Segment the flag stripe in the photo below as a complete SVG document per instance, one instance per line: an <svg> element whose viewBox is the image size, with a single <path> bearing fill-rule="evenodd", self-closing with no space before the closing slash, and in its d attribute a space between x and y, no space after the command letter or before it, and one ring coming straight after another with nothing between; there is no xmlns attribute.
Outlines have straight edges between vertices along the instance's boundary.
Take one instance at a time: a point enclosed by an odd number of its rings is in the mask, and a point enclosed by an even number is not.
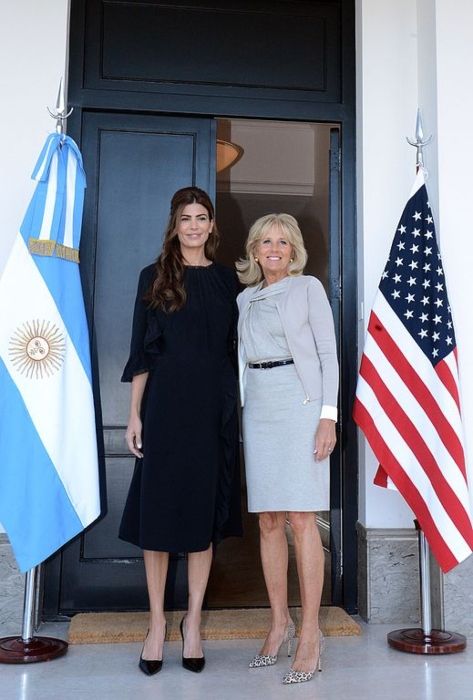
<svg viewBox="0 0 473 700"><path fill-rule="evenodd" d="M379 486L386 488L388 488L388 475L380 464L374 478L374 483ZM363 410L365 410L364 408L363 406ZM356 402L355 407L356 409Z"/></svg>
<svg viewBox="0 0 473 700"><path fill-rule="evenodd" d="M421 440L429 446L429 454L436 454L436 462L446 480L457 493L464 507L468 510L470 506L467 484L462 471L444 444L423 405L418 403L410 390L410 386L406 385L375 342L366 342L365 352L360 371L370 385L369 376L382 377L383 386L385 385L390 392L390 396L384 395L387 401L395 400L402 409L405 416L408 417L410 429L415 430ZM368 373L364 367L365 359L370 368ZM428 465L425 469L428 473Z"/></svg>
<svg viewBox="0 0 473 700"><path fill-rule="evenodd" d="M49 172L51 180L39 183L21 226L20 231L27 244L30 236L37 237L39 231L48 226L57 227L54 236L58 236L61 243L65 234L61 230L61 226L72 226L72 231L68 233L67 242L77 249L79 245L85 182L81 157L73 141L68 136L59 139L59 135L52 135L49 142L57 149L44 158L50 165ZM68 262L67 276L72 289L77 290L76 294L64 293L64 268L54 256L34 256L33 260L49 288L90 382L91 372L88 329L82 296L79 270L77 264ZM74 190L70 182L64 192L65 182L61 183L62 191L55 195L55 190L58 186L57 177L58 152L61 160L61 174L66 181L66 165L65 161L67 157L67 170L73 166L68 163L75 163ZM40 164L41 155L37 165L40 173L44 168L44 162ZM65 206L69 213L61 211ZM66 204L70 199L74 204ZM56 195L55 203L51 200ZM45 204L50 199L50 205Z"/></svg>
<svg viewBox="0 0 473 700"><path fill-rule="evenodd" d="M379 346L404 383L410 387L415 399L429 414L431 421L445 446L459 466L466 480L466 471L462 444L458 435L444 414L429 388L422 380L418 373L408 361L398 345L394 342L384 324L384 333L378 330L382 323L373 311L369 324L368 331L373 339ZM454 417L457 412L455 405ZM452 398L449 392L448 397Z"/></svg>
<svg viewBox="0 0 473 700"><path fill-rule="evenodd" d="M459 562L448 546L444 538L437 528L435 520L423 499L419 490L406 476L399 462L389 448L368 410L357 397L354 406L354 418L364 433L373 450L388 471L392 479L415 515L432 548L436 553L437 558L444 572L448 572Z"/></svg>
<svg viewBox="0 0 473 700"><path fill-rule="evenodd" d="M470 553L470 547L453 522L450 516L439 499L428 478L418 463L415 456L387 414L380 405L374 393L366 384L363 398L360 397L359 401L371 415L376 415L376 429L383 444L387 446L396 462L396 470L392 472L392 462L385 463L385 454L381 452L383 459L381 460L394 484L409 504L409 490L412 486L421 496L422 502L428 509L430 517L435 524L436 529L448 545L449 549L458 562L462 560ZM409 459L411 469L408 473L403 466ZM389 445L395 445L395 458L393 449L389 448ZM379 450L380 443L375 443L375 447Z"/></svg>
<svg viewBox="0 0 473 700"><path fill-rule="evenodd" d="M61 135L55 134L50 134L47 139L36 164L31 177L35 180L40 181L45 179L47 169L49 168L50 161L52 154L57 148L57 144L58 140L61 140Z"/></svg>
<svg viewBox="0 0 473 700"><path fill-rule="evenodd" d="M67 197L66 200L65 214L64 231L63 244L71 248L74 247L73 233L74 227L74 211L75 197ZM76 188L76 177L78 165L76 158L73 155L69 149L67 152L67 174L66 185L69 192L75 192Z"/></svg>
<svg viewBox="0 0 473 700"><path fill-rule="evenodd" d="M0 314L3 326L0 342L0 355L23 397L30 417L42 439L43 444L63 483L84 526L95 520L99 512L98 491L94 494L90 492L90 484L97 472L96 437L92 393L90 383L64 327L61 317L46 285L30 255L21 236L17 237L0 282ZM47 319L64 333L66 350L61 370L42 380L30 378L16 368L10 355L10 340L17 328L30 319L41 319ZM71 265L65 261L54 259L56 265ZM44 392L48 392L47 411L45 411ZM11 298L15 299L14 315L12 313ZM68 292L74 297L72 285ZM65 401L66 396L73 397L73 400ZM22 270L22 276L18 276L18 270ZM78 270L76 264L71 269ZM82 478L77 479L78 472ZM23 429L20 423L18 429Z"/></svg>
<svg viewBox="0 0 473 700"><path fill-rule="evenodd" d="M457 406L459 413L460 411L460 401L458 389L458 376L455 357L453 353L452 353L436 365L435 370L438 376L453 398Z"/></svg>
<svg viewBox="0 0 473 700"><path fill-rule="evenodd" d="M51 232L53 228L53 220L56 214L57 198L58 164L58 156L56 151L52 157L49 174L49 178L46 190L45 198L44 211L42 219L41 227L38 238L43 240L47 240L51 238Z"/></svg>
<svg viewBox="0 0 473 700"><path fill-rule="evenodd" d="M448 421L461 443L463 439L463 429L458 407L450 393L433 370L432 364L409 334L381 291L377 293L372 312L377 318L379 328L374 328L377 336L379 329L387 331L391 339L409 360L408 364L415 369L416 374L434 400L448 418ZM369 332L367 339L373 338L373 333ZM370 315L370 322L374 316ZM446 357L451 357L451 353Z"/></svg>
<svg viewBox="0 0 473 700"><path fill-rule="evenodd" d="M468 530L471 525L468 513L469 505L469 499L465 483L454 463L445 456L450 463L450 470L443 466L449 478L456 483L457 493L449 484L427 444L424 437L428 440L431 447L436 448L435 442L431 444L428 420L424 422L421 416L413 416L409 417L402 408L394 395L387 387L369 358L365 354L359 375L363 377L375 395L377 400L381 406L389 406L389 416L391 421L396 427L400 435L415 457L409 464L409 469L405 471L411 478L415 478L414 469L422 469L446 511L450 513L453 522L460 531L464 528ZM412 419L417 420L417 425L422 425L422 436ZM364 398L363 388L360 386L360 400ZM402 397L402 391L398 388L397 398ZM380 363L379 368L385 377L384 368ZM461 482L453 477L457 474L460 476ZM443 456L441 451L436 453L438 458ZM473 543L473 534L471 544Z"/></svg>
<svg viewBox="0 0 473 700"><path fill-rule="evenodd" d="M30 418L21 395L0 357L0 384L2 388L2 400L0 404L0 441L4 454L8 449L10 457L3 456L1 464L2 482L0 490L0 510L2 523L9 535L10 542L21 570L25 571L39 564L60 547L84 528L78 517L61 480Z"/></svg>
<svg viewBox="0 0 473 700"><path fill-rule="evenodd" d="M461 443L463 436L461 417L456 404L451 394L434 371L431 363L404 327L382 292L378 292L370 318L370 323L375 315L379 322L374 326L374 334L370 330L366 339L372 338L378 342L377 336L381 335L380 331L386 330L391 340L408 359L408 364L411 368L415 368L415 372L421 382L437 404L448 418L449 422ZM382 318L382 323L378 320ZM451 357L451 353L446 357Z"/></svg>
<svg viewBox="0 0 473 700"><path fill-rule="evenodd" d="M447 512L424 470L420 466L416 456L404 440L397 427L378 400L370 386L360 376L359 381L363 385L360 400L371 415L376 415L376 425L380 435L387 444L395 446L396 459L407 485L412 484L422 495L422 499L428 507L437 528L448 544L449 548L459 561L466 557L466 537L469 541L473 541L472 529L470 524L466 535L459 532L451 518L451 514ZM391 479L407 501L407 495L397 482L390 470L387 470ZM409 472L403 465L409 464ZM399 478L399 470L397 470L397 478Z"/></svg>
<svg viewBox="0 0 473 700"><path fill-rule="evenodd" d="M90 383L92 382L92 378L87 321L82 300L77 294L64 294L63 283L62 279L63 275L60 266L64 264L69 266L68 274L71 288L80 289L80 272L77 264L66 261L59 261L56 257L42 256L33 256L32 261L41 275L51 294L79 358Z"/></svg>

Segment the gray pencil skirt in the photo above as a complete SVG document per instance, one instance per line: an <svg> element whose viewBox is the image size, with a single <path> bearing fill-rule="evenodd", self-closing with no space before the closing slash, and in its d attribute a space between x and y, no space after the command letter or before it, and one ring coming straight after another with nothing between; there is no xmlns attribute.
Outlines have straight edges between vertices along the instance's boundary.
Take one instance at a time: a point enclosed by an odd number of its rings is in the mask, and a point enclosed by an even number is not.
<svg viewBox="0 0 473 700"><path fill-rule="evenodd" d="M305 394L294 364L267 369L246 369L245 402L243 410L243 435L249 512L278 511L317 511L329 509L329 459L316 463L313 452L315 435L321 411L321 399L303 403Z"/></svg>

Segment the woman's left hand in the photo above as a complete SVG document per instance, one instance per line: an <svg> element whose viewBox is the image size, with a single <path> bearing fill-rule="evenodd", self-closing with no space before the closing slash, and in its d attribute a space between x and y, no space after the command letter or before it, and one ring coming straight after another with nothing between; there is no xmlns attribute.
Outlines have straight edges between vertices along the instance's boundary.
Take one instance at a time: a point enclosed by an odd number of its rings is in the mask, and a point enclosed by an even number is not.
<svg viewBox="0 0 473 700"><path fill-rule="evenodd" d="M335 421L325 418L319 420L318 427L315 436L315 445L314 454L316 461L322 461L328 457L335 447L336 441Z"/></svg>

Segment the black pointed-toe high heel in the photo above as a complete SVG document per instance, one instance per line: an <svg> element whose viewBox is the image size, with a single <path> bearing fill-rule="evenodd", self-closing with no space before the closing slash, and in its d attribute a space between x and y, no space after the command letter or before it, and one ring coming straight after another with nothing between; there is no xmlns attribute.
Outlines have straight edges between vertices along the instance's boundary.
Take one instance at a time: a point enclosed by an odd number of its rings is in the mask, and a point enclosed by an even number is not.
<svg viewBox="0 0 473 700"><path fill-rule="evenodd" d="M205 665L205 656L200 657L196 658L188 657L184 657L184 631L183 629L185 617L183 617L180 624L180 630L182 641L182 666L186 669L193 672L198 673L202 671Z"/></svg>
<svg viewBox="0 0 473 700"><path fill-rule="evenodd" d="M163 663L163 659L151 660L147 659L143 659L143 650L142 650L139 661L139 667L142 672L146 675L151 676L157 674L162 668ZM167 627L167 623L165 626L164 638L166 637ZM148 637L149 629L147 635Z"/></svg>

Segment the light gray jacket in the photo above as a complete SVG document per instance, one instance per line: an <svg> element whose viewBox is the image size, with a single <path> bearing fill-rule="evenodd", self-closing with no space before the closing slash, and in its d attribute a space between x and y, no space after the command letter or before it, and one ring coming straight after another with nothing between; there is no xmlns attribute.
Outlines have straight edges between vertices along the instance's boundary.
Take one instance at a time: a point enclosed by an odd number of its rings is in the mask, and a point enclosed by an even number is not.
<svg viewBox="0 0 473 700"><path fill-rule="evenodd" d="M338 366L333 318L330 306L323 286L317 278L305 275L290 277L286 293L281 296L277 306L283 327L295 366L306 395L305 401L321 399L324 406L337 406L338 384ZM239 311L238 333L239 337L239 368L241 403L244 404L245 377L247 369L247 360L241 337L242 324L247 314L253 294L260 289L260 285L247 288L237 296Z"/></svg>

